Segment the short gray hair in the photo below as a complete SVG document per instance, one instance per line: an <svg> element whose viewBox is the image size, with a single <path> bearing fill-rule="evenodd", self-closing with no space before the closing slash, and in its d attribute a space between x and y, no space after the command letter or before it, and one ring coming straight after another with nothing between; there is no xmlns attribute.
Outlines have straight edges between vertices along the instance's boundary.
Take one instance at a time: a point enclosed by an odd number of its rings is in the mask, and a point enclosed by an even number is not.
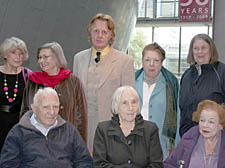
<svg viewBox="0 0 225 168"><path fill-rule="evenodd" d="M39 57L40 51L43 49L52 49L50 50L54 53L55 59L55 60L57 67L62 68L60 67L66 68L67 66L67 62L62 48L60 44L56 42L50 42L52 43L47 43L38 48L37 55L37 60Z"/></svg>
<svg viewBox="0 0 225 168"><path fill-rule="evenodd" d="M44 87L46 88L42 88L38 89L38 90L35 94L33 99L33 103L35 106L39 105L41 99L47 95L52 95L56 96L58 100L59 100L57 92L52 88L50 87Z"/></svg>
<svg viewBox="0 0 225 168"><path fill-rule="evenodd" d="M28 51L26 45L24 41L16 37L9 37L11 38L6 38L3 42L0 47L0 56L4 62L5 61L6 61L5 57L8 53L9 52L14 50L19 49L23 52L24 56L24 60L27 60L29 58Z"/></svg>
<svg viewBox="0 0 225 168"><path fill-rule="evenodd" d="M111 110L113 111L111 111L113 115L118 114L119 102L120 104L122 94L126 91L132 92L136 97L137 95L138 101L138 105L139 103L139 97L136 91L133 87L129 86L123 86L118 88L117 88L112 97L112 106Z"/></svg>

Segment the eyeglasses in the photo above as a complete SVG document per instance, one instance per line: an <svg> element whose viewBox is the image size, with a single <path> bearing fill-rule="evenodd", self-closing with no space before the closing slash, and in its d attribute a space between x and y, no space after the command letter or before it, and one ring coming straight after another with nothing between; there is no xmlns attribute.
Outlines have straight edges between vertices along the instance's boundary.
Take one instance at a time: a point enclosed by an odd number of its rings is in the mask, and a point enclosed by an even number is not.
<svg viewBox="0 0 225 168"><path fill-rule="evenodd" d="M200 46L202 47L195 47L193 48L193 52L199 52L200 51L205 52L209 50L209 47L205 46Z"/></svg>
<svg viewBox="0 0 225 168"><path fill-rule="evenodd" d="M147 58L143 60L145 63L154 63L152 64L158 65L162 62L161 59L158 59L154 58L156 59Z"/></svg>
<svg viewBox="0 0 225 168"><path fill-rule="evenodd" d="M93 29L92 33L95 35L99 35L100 33L104 36L106 36L112 32L109 31L96 29Z"/></svg>
<svg viewBox="0 0 225 168"><path fill-rule="evenodd" d="M39 60L44 59L42 60L47 60L48 58L52 56L53 55L46 56L48 55L44 55L42 56L38 56L37 59Z"/></svg>

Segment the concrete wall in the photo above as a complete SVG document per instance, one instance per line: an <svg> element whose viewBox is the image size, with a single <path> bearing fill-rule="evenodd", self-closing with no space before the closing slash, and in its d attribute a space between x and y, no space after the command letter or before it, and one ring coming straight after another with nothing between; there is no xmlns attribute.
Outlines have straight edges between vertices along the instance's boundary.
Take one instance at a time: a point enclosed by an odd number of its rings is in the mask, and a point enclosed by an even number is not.
<svg viewBox="0 0 225 168"><path fill-rule="evenodd" d="M91 45L88 41L88 37L86 29L91 18L97 13L106 13L112 16L116 24L116 39L115 48L116 48L125 52L130 38L130 34L135 26L136 22L138 5L138 0L0 0L0 42L2 42L5 38L13 36L19 37L25 41L29 50L30 57L28 62L25 63L26 66L30 67L34 70L39 70L39 67L36 62L36 51L39 46L47 42L58 41L62 46L68 62L68 68L72 70L73 58L74 54L91 46Z"/></svg>
<svg viewBox="0 0 225 168"><path fill-rule="evenodd" d="M220 61L224 62L225 64L225 9L225 0L214 0L214 12L213 29L213 37L219 53Z"/></svg>

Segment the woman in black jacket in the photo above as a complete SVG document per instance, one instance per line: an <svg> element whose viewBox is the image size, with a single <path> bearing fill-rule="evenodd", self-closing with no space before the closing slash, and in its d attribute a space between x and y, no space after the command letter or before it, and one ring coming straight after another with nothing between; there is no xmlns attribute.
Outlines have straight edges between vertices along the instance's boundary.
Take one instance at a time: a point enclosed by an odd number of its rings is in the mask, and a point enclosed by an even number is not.
<svg viewBox="0 0 225 168"><path fill-rule="evenodd" d="M225 65L218 61L218 53L215 45L212 39L206 34L199 34L194 36L190 44L187 60L188 63L191 64L190 68L186 70L181 79L180 88L180 105L179 103L181 113L180 132L181 136L192 127L196 125L192 120L192 113L197 109L197 105L202 101L206 99L212 100L218 103L222 103L225 102Z"/></svg>
<svg viewBox="0 0 225 168"><path fill-rule="evenodd" d="M127 167L141 168L145 167L158 168L163 167L162 162L163 156L159 139L158 133L158 129L155 123L148 121L143 120L142 116L139 112L139 100L137 92L132 87L128 86L124 86L117 89L113 95L112 104L112 110L113 116L111 120L102 122L98 124L96 131L94 140L93 153L94 167L100 167L129 168Z"/></svg>

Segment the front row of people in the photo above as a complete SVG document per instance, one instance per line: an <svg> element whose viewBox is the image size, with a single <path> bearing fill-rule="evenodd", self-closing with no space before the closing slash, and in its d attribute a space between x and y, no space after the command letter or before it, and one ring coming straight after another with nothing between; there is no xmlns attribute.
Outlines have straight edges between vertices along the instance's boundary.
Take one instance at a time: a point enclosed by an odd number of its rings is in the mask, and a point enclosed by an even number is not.
<svg viewBox="0 0 225 168"><path fill-rule="evenodd" d="M176 148L163 163L163 155L159 139L158 128L156 124L150 121L143 120L139 110L139 100L138 95L135 89L129 86L124 86L117 89L114 94L112 100L112 111L113 115L112 119L108 121L100 122L96 130L94 141L93 161L85 143L75 126L60 117L59 113L60 103L57 92L53 89L49 87L38 90L34 96L33 103L31 106L31 110L24 114L19 123L12 128L9 133L4 144L1 154L0 163L0 168L15 167L13 168L38 167L65 167L69 168L94 167L116 167L120 168L131 167L139 168L140 167L150 167L154 168L159 167L173 168L181 166L186 167L201 167L220 168L225 167L223 160L225 153L225 110L222 106L211 100L204 100L198 106L197 110L193 115L193 121L199 122L199 125L192 128L184 135Z"/></svg>

